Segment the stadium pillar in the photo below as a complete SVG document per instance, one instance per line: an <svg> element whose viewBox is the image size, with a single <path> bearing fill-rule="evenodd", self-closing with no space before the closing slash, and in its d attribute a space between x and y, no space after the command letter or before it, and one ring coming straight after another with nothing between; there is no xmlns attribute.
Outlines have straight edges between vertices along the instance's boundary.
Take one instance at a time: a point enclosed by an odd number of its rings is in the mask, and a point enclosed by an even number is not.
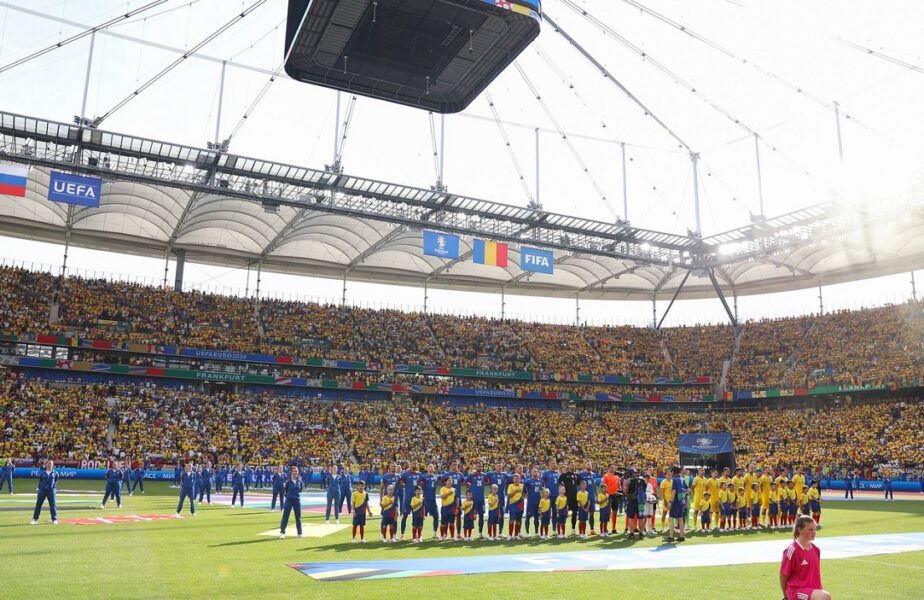
<svg viewBox="0 0 924 600"><path fill-rule="evenodd" d="M628 209L627 182L626 159L626 146L625 142L621 142L622 175L622 179L624 212L623 218L627 221L629 220Z"/></svg>
<svg viewBox="0 0 924 600"><path fill-rule="evenodd" d="M506 304L505 299L505 290L502 286L501 291L501 319L504 320L505 318L505 308Z"/></svg>
<svg viewBox="0 0 924 600"><path fill-rule="evenodd" d="M759 147L759 135L755 132L754 134L757 178L759 198L759 204L760 216L763 217L765 213L764 210L764 202L762 182L762 178Z"/></svg>
<svg viewBox="0 0 924 600"><path fill-rule="evenodd" d="M61 272L62 277L66 276L67 272L67 264L72 227L74 206L73 204L69 204L67 208L67 212L65 232L65 240Z"/></svg>
<svg viewBox="0 0 924 600"><path fill-rule="evenodd" d="M539 134L540 132L538 126L535 129L535 142L536 170L535 201L538 205L540 202L540 143Z"/></svg>
<svg viewBox="0 0 924 600"><path fill-rule="evenodd" d="M738 304L737 299L738 301L736 289L735 291L734 287L732 291L733 293L733 309L735 320L736 321L738 321Z"/></svg>
<svg viewBox="0 0 924 600"><path fill-rule="evenodd" d="M175 276L174 291L179 292L183 292L183 280L186 255L186 251L183 249L177 249L173 251L176 256L176 265Z"/></svg>
<svg viewBox="0 0 924 600"><path fill-rule="evenodd" d="M95 41L95 35L96 31L95 30L91 33L90 40L90 46L85 81L82 103L80 115L81 121L81 126L83 126L86 115L86 109L92 65Z"/></svg>
<svg viewBox="0 0 924 600"><path fill-rule="evenodd" d="M428 283L426 280L424 283L424 302L423 306L425 315L428 311Z"/></svg>
<svg viewBox="0 0 924 600"><path fill-rule="evenodd" d="M658 329L658 323L656 307L656 295L652 293L652 311L653 317L652 324L653 328Z"/></svg>
<svg viewBox="0 0 924 600"><path fill-rule="evenodd" d="M223 98L227 61L223 59L221 67L219 90L214 141L216 146L220 147L221 143L220 132L221 120L223 104Z"/></svg>
<svg viewBox="0 0 924 600"><path fill-rule="evenodd" d="M691 152L690 154L693 170L694 203L695 219L695 233L697 237L701 236L700 202L699 197L699 184L698 169L699 153Z"/></svg>
<svg viewBox="0 0 924 600"><path fill-rule="evenodd" d="M257 274L255 296L255 301L259 302L260 295L260 291L262 275L262 261L259 261L257 267Z"/></svg>
<svg viewBox="0 0 924 600"><path fill-rule="evenodd" d="M822 288L821 284L819 284L818 289L819 295L818 293L819 305L819 316L824 315L823 295Z"/></svg>
<svg viewBox="0 0 924 600"><path fill-rule="evenodd" d="M915 279L914 270L910 271L911 276L912 298L914 302L917 302L916 289L916 284Z"/></svg>
<svg viewBox="0 0 924 600"><path fill-rule="evenodd" d="M836 125L837 141L838 143L839 159L842 166L844 161L840 117L839 102L835 100L833 104L835 111Z"/></svg>
<svg viewBox="0 0 924 600"><path fill-rule="evenodd" d="M580 327L581 322L580 321L580 306L579 297L576 293L576 314L575 325L579 327Z"/></svg>
<svg viewBox="0 0 924 600"><path fill-rule="evenodd" d="M342 284L343 282L342 289L342 294L341 305L346 305L347 285L347 271L344 271L343 275Z"/></svg>

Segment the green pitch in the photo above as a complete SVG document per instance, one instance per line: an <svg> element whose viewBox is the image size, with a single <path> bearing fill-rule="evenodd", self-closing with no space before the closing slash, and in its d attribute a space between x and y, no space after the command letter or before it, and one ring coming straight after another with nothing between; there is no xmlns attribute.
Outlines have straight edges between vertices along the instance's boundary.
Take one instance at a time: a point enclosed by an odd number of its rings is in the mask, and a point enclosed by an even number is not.
<svg viewBox="0 0 924 600"><path fill-rule="evenodd" d="M29 525L34 495L0 496L0 563L3 571L0 598L230 598L428 598L447 594L458 597L493 594L506 598L621 598L661 600L699 590L692 598L780 599L777 564L606 572L502 574L370 581L318 582L288 567L287 563L301 562L443 557L480 553L488 555L507 553L579 551L656 546L661 539L630 542L598 539L506 542L437 543L384 545L379 541L378 519L370 519L366 545L351 545L349 528L325 537L295 539L293 522L286 540L257 535L279 526L279 514L260 509L200 506L197 518L107 525L49 525L47 507L38 526ZM823 560L823 581L836 600L866 598L920 599L924 585L924 552ZM819 542L823 549L825 536L924 531L924 501L900 500L890 503L877 501L829 502L824 505ZM157 513L174 515L178 492L162 483L148 483L146 496L125 497L123 508L94 509L101 499L102 482L62 481L63 489L100 492L92 497L61 493L59 519ZM738 541L779 539L782 549L791 536L785 531L689 536L686 545L699 545L707 553L710 545ZM305 523L322 523L323 517L308 514ZM27 487L23 481L16 480L20 493ZM427 538L432 530L428 520L424 531Z"/></svg>

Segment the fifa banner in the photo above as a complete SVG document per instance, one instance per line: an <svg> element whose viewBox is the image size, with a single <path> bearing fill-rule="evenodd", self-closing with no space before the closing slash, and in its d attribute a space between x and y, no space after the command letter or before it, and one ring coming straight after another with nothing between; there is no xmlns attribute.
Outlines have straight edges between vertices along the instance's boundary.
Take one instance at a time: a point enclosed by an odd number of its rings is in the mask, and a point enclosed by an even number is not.
<svg viewBox="0 0 924 600"><path fill-rule="evenodd" d="M48 192L48 199L52 201L96 208L100 205L102 182L101 178L87 177L55 171L51 171Z"/></svg>
<svg viewBox="0 0 924 600"><path fill-rule="evenodd" d="M690 434L682 434L679 439L679 453L684 454L719 454L733 452L733 445L731 435L727 433L707 434L692 433Z"/></svg>
<svg viewBox="0 0 924 600"><path fill-rule="evenodd" d="M553 274L554 268L554 253L550 251L521 246L520 251L520 268L525 271L549 274Z"/></svg>
<svg viewBox="0 0 924 600"><path fill-rule="evenodd" d="M425 230L423 233L423 249L425 255L433 256L445 259L457 259L459 256L459 238L458 236Z"/></svg>

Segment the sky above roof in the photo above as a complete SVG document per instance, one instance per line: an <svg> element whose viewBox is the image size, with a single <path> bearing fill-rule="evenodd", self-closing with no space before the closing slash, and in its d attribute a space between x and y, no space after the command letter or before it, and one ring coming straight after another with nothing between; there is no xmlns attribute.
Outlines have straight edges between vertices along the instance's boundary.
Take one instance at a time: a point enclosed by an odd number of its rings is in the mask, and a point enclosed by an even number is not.
<svg viewBox="0 0 924 600"><path fill-rule="evenodd" d="M909 200L921 186L924 124L918 99L924 94L924 74L848 46L847 41L918 66L924 63L919 24L924 21L924 3L812 2L565 0L546 0L544 10L647 106L648 114L578 54L548 23L536 43L487 89L502 124L496 123L485 94L463 113L446 117L444 180L452 192L521 205L537 197L546 210L605 220L627 217L635 226L684 234L694 227L692 168L687 146L701 155L701 228L706 235L745 225L761 208L770 216L831 199L867 202L873 207ZM282 59L286 1L269 0L205 48L187 61L105 120L104 129L201 146L230 135ZM97 35L87 94L87 117L101 116L179 55L166 47L187 50L251 2L209 0L169 1ZM317 168L332 162L337 93L279 77L231 140L231 152ZM359 97L344 149L344 171L425 188L437 180L428 113ZM0 105L4 110L69 122L81 110L89 44L87 38L0 74ZM96 25L146 2L58 1L0 2L0 66L80 32L80 25ZM384 288L396 304L420 304L422 292L351 284L354 302L381 300ZM522 313L573 316L573 302L509 298ZM188 276L229 288L239 288L244 272L195 267ZM643 322L651 307L627 302L625 310L603 302L599 312L589 302L584 313L602 318L615 312ZM870 287L870 294L901 299L911 291L905 275ZM164 269L125 257L110 262L113 271L153 274ZM715 321L717 303L690 302L678 314ZM459 292L430 292L430 306L472 306ZM780 310L780 302L748 298L752 317ZM817 291L794 292L794 306L815 310ZM312 281L305 286L338 298L340 282ZM0 240L0 256L21 259L19 242ZM839 154L834 102L840 104L843 163ZM52 264L61 251L52 247L32 254ZM227 62L220 115L218 104L223 59ZM627 159L625 199L621 163L623 141ZM279 278L278 288L299 289L304 285ZM650 13L654 12L685 28L683 32Z"/></svg>

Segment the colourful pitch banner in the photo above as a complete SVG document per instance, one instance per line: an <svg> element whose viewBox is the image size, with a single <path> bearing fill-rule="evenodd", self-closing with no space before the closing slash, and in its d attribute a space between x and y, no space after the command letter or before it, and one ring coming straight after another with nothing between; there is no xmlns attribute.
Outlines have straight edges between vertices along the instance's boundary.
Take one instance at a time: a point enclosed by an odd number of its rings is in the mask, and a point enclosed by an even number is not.
<svg viewBox="0 0 924 600"><path fill-rule="evenodd" d="M431 231L423 230L423 246L424 254L445 259L457 259L459 256L459 237L454 235Z"/></svg>
<svg viewBox="0 0 924 600"><path fill-rule="evenodd" d="M554 270L554 253L550 251L521 246L520 251L520 268L525 271L535 272L549 274L553 274Z"/></svg>
<svg viewBox="0 0 924 600"><path fill-rule="evenodd" d="M48 192L48 199L52 201L96 208L100 205L102 182L101 178L89 177L55 171L51 171Z"/></svg>
<svg viewBox="0 0 924 600"><path fill-rule="evenodd" d="M508 245L505 243L475 239L473 249L473 263L482 264L506 268L508 264Z"/></svg>
<svg viewBox="0 0 924 600"><path fill-rule="evenodd" d="M28 178L28 166L5 163L0 163L0 195L7 195L21 197L25 197Z"/></svg>

